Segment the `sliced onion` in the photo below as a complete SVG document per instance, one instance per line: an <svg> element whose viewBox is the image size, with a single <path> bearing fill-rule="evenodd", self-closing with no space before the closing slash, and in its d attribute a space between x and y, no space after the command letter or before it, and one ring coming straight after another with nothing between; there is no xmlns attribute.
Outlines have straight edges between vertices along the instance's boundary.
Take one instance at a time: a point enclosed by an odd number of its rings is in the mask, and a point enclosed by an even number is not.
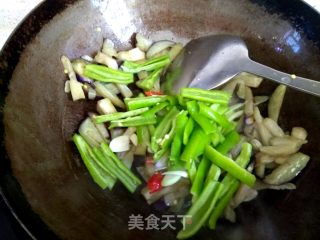
<svg viewBox="0 0 320 240"><path fill-rule="evenodd" d="M161 185L165 187L168 186L170 186L174 184L180 180L181 178L181 176L177 175L165 175L163 179L162 180Z"/></svg>
<svg viewBox="0 0 320 240"><path fill-rule="evenodd" d="M307 142L290 136L284 136L282 137L275 137L270 140L270 144L273 146L284 145L295 145L300 146L305 143Z"/></svg>
<svg viewBox="0 0 320 240"><path fill-rule="evenodd" d="M252 139L250 142L252 146L254 149L255 150L259 150L262 145L262 143L257 139Z"/></svg>
<svg viewBox="0 0 320 240"><path fill-rule="evenodd" d="M260 139L259 139L262 143L262 144L266 146L270 144L269 143L272 137L273 137L269 130L266 128L262 122L256 122L256 124L255 125L257 130L259 134Z"/></svg>
<svg viewBox="0 0 320 240"><path fill-rule="evenodd" d="M129 150L130 148L130 141L129 136L123 135L112 139L109 145L111 150L114 152L124 152Z"/></svg>
<svg viewBox="0 0 320 240"><path fill-rule="evenodd" d="M103 64L112 69L118 69L118 64L116 60L110 56L104 53L100 52L98 52L95 57L94 60L98 63Z"/></svg>
<svg viewBox="0 0 320 240"><path fill-rule="evenodd" d="M136 134L132 134L129 138L130 138L130 140L134 146L137 146L138 144L138 139Z"/></svg>
<svg viewBox="0 0 320 240"><path fill-rule="evenodd" d="M171 61L173 61L179 54L182 50L183 49L183 45L181 43L177 43L173 45L170 50L168 54Z"/></svg>
<svg viewBox="0 0 320 240"><path fill-rule="evenodd" d="M134 157L134 148L133 146L130 150L122 153L118 153L118 156L126 166L129 169L131 169L133 163Z"/></svg>
<svg viewBox="0 0 320 240"><path fill-rule="evenodd" d="M94 60L91 56L87 55L83 55L82 57L81 55L81 59L82 59L88 62L93 62Z"/></svg>
<svg viewBox="0 0 320 240"><path fill-rule="evenodd" d="M130 136L136 132L136 127L128 127L123 134L123 135L127 135Z"/></svg>
<svg viewBox="0 0 320 240"><path fill-rule="evenodd" d="M236 221L236 214L233 208L230 207L230 203L225 209L224 211L224 215L225 219L233 223L237 222Z"/></svg>
<svg viewBox="0 0 320 240"><path fill-rule="evenodd" d="M81 83L77 81L76 75L73 68L71 61L66 56L62 56L61 59L61 61L65 69L68 74L70 81L70 88L71 94L73 101L76 101L81 99L85 99L85 95L82 88L82 84Z"/></svg>
<svg viewBox="0 0 320 240"><path fill-rule="evenodd" d="M95 89L94 89L90 87L88 89L88 99L90 100L94 100L96 97L96 93Z"/></svg>
<svg viewBox="0 0 320 240"><path fill-rule="evenodd" d="M186 186L182 186L174 192L169 193L165 195L164 196L164 201L167 206L173 206L178 204L179 200L179 199L183 199L189 194L189 190Z"/></svg>
<svg viewBox="0 0 320 240"><path fill-rule="evenodd" d="M258 177L263 178L265 174L265 165L263 164L257 164L255 167L255 172Z"/></svg>
<svg viewBox="0 0 320 240"><path fill-rule="evenodd" d="M98 101L97 102L97 112L103 115L106 114L111 114L117 112L116 108L114 106L110 100L111 99L105 98L103 99L102 99Z"/></svg>
<svg viewBox="0 0 320 240"><path fill-rule="evenodd" d="M229 121L233 121L239 119L242 115L243 117L244 111L242 110L238 110L240 111L237 111L231 114L228 118Z"/></svg>
<svg viewBox="0 0 320 240"><path fill-rule="evenodd" d="M149 177L145 170L145 167L143 166L138 166L140 167L136 167L136 169L140 175L144 180L146 182L148 181Z"/></svg>
<svg viewBox="0 0 320 240"><path fill-rule="evenodd" d="M233 199L233 206L235 207L239 206L242 202L247 202L252 200L256 198L258 194L257 190L251 188L244 184L241 184Z"/></svg>
<svg viewBox="0 0 320 240"><path fill-rule="evenodd" d="M156 162L154 166L155 166L155 171L160 171L166 169L167 169L168 165L167 167L168 163L167 164L168 160L169 157L167 152L166 154L163 155L165 156L163 156Z"/></svg>
<svg viewBox="0 0 320 240"><path fill-rule="evenodd" d="M188 178L188 173L185 171L168 171L161 174L166 175L174 175L179 176L184 178Z"/></svg>
<svg viewBox="0 0 320 240"><path fill-rule="evenodd" d="M256 161L259 164L266 164L271 163L276 159L273 157L268 155L261 152L260 152L255 155Z"/></svg>
<svg viewBox="0 0 320 240"><path fill-rule="evenodd" d="M110 134L112 139L120 136L123 135L124 131L124 129L122 128L113 128L110 130Z"/></svg>
<svg viewBox="0 0 320 240"><path fill-rule="evenodd" d="M124 109L125 107L126 109L125 105L121 99L116 95L107 89L103 84L99 82L95 82L94 85L95 83L96 90L99 95L105 98L109 98L114 105Z"/></svg>
<svg viewBox="0 0 320 240"><path fill-rule="evenodd" d="M134 154L138 156L145 156L146 154L147 148L146 144L142 143L144 144L139 144L137 147L136 145L135 152Z"/></svg>
<svg viewBox="0 0 320 240"><path fill-rule="evenodd" d="M112 57L117 57L117 51L115 50L115 46L113 42L109 39L105 39L103 43L103 46L101 51L106 54Z"/></svg>
<svg viewBox="0 0 320 240"><path fill-rule="evenodd" d="M104 140L100 133L91 119L88 117L81 123L78 132L79 130L79 133L86 141L90 146L95 147L99 146L101 142L105 141Z"/></svg>
<svg viewBox="0 0 320 240"><path fill-rule="evenodd" d="M148 50L146 54L146 56L148 59L153 57L164 50L165 50L170 47L174 45L175 43L171 41L167 40L160 40L162 41L158 41L152 44L150 48Z"/></svg>
<svg viewBox="0 0 320 240"><path fill-rule="evenodd" d="M127 51L122 51L118 52L118 58L123 61L135 61L144 60L145 58L145 52L142 51L138 48L134 48Z"/></svg>
<svg viewBox="0 0 320 240"><path fill-rule="evenodd" d="M127 85L123 84L116 84L116 86L119 90L124 98L129 98L133 96L133 94L131 90Z"/></svg>
<svg viewBox="0 0 320 240"><path fill-rule="evenodd" d="M94 123L96 122L92 119L96 116L94 113L89 113L89 116L97 129L102 137L107 139L108 137L109 139L109 133L105 125L103 124L105 123Z"/></svg>
<svg viewBox="0 0 320 240"><path fill-rule="evenodd" d="M111 92L116 95L120 93L120 91L118 87L117 88L116 84L112 83L105 83L103 84L105 88L106 88Z"/></svg>
<svg viewBox="0 0 320 240"><path fill-rule="evenodd" d="M73 101L76 101L81 99L85 99L85 95L82 87L83 85L79 82L74 80L70 80L70 89Z"/></svg>
<svg viewBox="0 0 320 240"><path fill-rule="evenodd" d="M95 82L91 79L85 77L78 74L75 76L77 76L77 80L82 83L84 84L88 84L92 87L94 87L93 83Z"/></svg>
<svg viewBox="0 0 320 240"><path fill-rule="evenodd" d="M71 92L70 85L70 80L68 80L65 82L65 86L64 89L65 93L70 93Z"/></svg>
<svg viewBox="0 0 320 240"><path fill-rule="evenodd" d="M152 44L152 40L150 40L143 36L142 34L138 33L137 32L136 37L137 47L143 51L147 51Z"/></svg>

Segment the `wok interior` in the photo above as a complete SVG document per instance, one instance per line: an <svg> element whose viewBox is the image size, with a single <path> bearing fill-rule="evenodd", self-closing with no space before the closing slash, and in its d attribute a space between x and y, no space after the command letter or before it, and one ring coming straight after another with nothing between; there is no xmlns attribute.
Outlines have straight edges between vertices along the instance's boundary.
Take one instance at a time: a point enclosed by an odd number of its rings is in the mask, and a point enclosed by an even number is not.
<svg viewBox="0 0 320 240"><path fill-rule="evenodd" d="M59 58L64 53L71 58L96 52L100 47L104 37L112 38L120 49L129 48L131 36L135 32L140 32L155 40L168 39L185 42L189 39L209 34L224 33L239 35L244 38L248 46L251 57L255 60L280 70L315 79L320 79L319 58L319 50L313 46L312 42L305 39L304 33L298 31L285 20L276 15L269 14L261 7L246 0L181 1L176 0L172 1L91 1L87 0L74 4L51 20L25 49L15 70L11 81L5 107L5 142L13 172L34 212L62 239L175 239L175 231L164 230L155 232L151 231L128 231L128 219L131 214L147 216L151 213L162 214L147 205L138 194L133 197L119 183L112 192L101 190L94 184L83 165L69 138L89 110L94 112L95 106L94 102L72 102L70 97L63 92L65 77ZM289 89L287 92L281 114L280 125L289 132L293 126L304 126L309 133L309 142L302 151L311 156L311 161L302 175L296 179L297 190L277 192L268 190L260 193L256 200L242 206L237 210L238 220L236 224L231 224L221 221L215 232L204 230L196 236L200 239L309 239L319 234L319 227L311 228L320 224L319 212L320 190L319 183L319 144L320 99ZM275 85L265 81L262 87L256 92L269 95ZM295 45L289 44L289 36L296 41Z"/></svg>

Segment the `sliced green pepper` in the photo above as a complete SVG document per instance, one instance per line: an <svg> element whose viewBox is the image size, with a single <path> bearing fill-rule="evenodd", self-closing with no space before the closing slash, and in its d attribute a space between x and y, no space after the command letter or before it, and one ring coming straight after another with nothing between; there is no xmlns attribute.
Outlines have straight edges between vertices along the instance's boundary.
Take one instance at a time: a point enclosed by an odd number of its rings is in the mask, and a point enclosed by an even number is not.
<svg viewBox="0 0 320 240"><path fill-rule="evenodd" d="M206 156L215 164L220 167L234 177L244 183L251 187L254 185L256 179L255 176L241 167L231 159L225 156L210 146L207 146L205 152Z"/></svg>

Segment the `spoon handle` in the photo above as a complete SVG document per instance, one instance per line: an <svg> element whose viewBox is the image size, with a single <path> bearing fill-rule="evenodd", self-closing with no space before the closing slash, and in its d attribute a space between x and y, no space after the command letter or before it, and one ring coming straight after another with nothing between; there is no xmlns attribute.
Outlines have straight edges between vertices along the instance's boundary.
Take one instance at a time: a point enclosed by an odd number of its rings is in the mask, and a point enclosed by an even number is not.
<svg viewBox="0 0 320 240"><path fill-rule="evenodd" d="M242 70L251 73L255 74L260 76L274 81L278 83L283 84L301 91L320 97L320 82L305 78L300 77L282 72L266 66L256 62L250 59L247 61L245 61Z"/></svg>

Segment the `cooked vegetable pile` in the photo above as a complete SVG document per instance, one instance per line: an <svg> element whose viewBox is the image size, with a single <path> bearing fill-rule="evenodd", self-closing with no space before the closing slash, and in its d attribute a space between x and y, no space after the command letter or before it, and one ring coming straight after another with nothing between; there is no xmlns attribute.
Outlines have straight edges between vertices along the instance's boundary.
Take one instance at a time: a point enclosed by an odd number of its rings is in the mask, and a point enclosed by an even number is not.
<svg viewBox="0 0 320 240"><path fill-rule="evenodd" d="M77 133L73 134L73 140L93 180L102 188L112 190L118 179L132 194L141 186L141 192L149 205L163 200L172 212L178 212L191 198L191 205L185 214L192 216L192 221L178 233L177 238L182 239L191 237L203 226L215 229L218 218L223 217L235 222L235 208L245 201L250 201L258 195L257 190L266 189L295 189L295 184L289 183L308 163L309 157L299 151L302 145L307 143L307 131L301 127L293 127L290 133L283 130L277 123L287 87L280 84L270 96L253 96L252 88L258 88L263 80L259 77L245 73L240 74L220 90L206 90L194 88L182 88L179 94L166 96L160 86L160 81L170 64L182 49L182 45L171 41L159 41L154 43L140 34L136 34L136 47L130 50L117 52L111 40L105 40L102 49L94 58L87 56L71 61L64 55L61 59L66 73L69 77L65 85L65 91L70 93L74 101L82 99L97 100L97 113L88 113L88 117L81 123ZM263 117L258 107L268 103L268 117ZM134 159L136 155L143 156L143 163L138 165ZM137 170L139 177L131 169L133 165Z"/></svg>

